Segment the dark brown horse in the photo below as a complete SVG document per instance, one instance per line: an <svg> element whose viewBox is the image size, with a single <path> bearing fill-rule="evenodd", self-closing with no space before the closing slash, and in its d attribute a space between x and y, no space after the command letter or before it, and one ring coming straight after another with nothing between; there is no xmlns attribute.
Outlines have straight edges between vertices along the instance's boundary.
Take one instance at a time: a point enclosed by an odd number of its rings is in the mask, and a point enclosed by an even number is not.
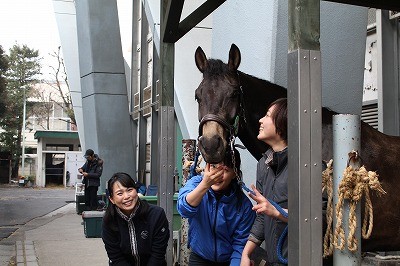
<svg viewBox="0 0 400 266"><path fill-rule="evenodd" d="M280 86L244 73L238 70L241 59L240 51L236 45L232 44L229 54L229 59L227 64L215 59L207 59L202 49L198 47L195 53L195 61L198 68L203 74L203 79L195 93L195 97L198 103L198 114L200 123L199 130L199 148L206 162L215 163L221 161L224 156L232 137L236 135L242 142L253 156L258 160L267 149L267 145L257 139L260 118L264 116L270 103L281 97L286 97L287 93L285 88ZM362 121L361 128L361 148L360 155L367 169L378 173L383 189L387 192L386 196L376 197L373 192L371 196L374 210L374 223L373 232L369 240L363 240L362 251L385 251L400 250L400 198L400 168L399 164L400 154L400 137L388 136L376 130ZM323 107L322 122L322 159L327 161L333 157L332 150L332 115L337 114Z"/></svg>

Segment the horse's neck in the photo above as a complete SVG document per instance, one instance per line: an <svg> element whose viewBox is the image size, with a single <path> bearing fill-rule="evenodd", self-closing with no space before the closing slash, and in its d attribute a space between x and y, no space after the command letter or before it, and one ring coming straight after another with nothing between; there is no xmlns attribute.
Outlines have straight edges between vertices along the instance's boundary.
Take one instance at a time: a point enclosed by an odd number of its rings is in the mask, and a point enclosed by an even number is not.
<svg viewBox="0 0 400 266"><path fill-rule="evenodd" d="M239 72L239 76L240 80L243 90L245 103L249 109L254 112L255 111L258 116L257 123L259 118L265 114L269 105L274 101L280 98L287 97L287 89L278 85L262 79L246 74L242 72Z"/></svg>
<svg viewBox="0 0 400 266"><path fill-rule="evenodd" d="M238 136L251 154L257 159L261 158L263 152L267 150L268 146L263 142L258 140L257 138L259 126L259 119L265 115L268 107L271 103L279 98L286 97L286 89L280 86L244 73L243 72L239 72L240 85L242 86L243 94L243 104L245 119L247 121L242 121Z"/></svg>

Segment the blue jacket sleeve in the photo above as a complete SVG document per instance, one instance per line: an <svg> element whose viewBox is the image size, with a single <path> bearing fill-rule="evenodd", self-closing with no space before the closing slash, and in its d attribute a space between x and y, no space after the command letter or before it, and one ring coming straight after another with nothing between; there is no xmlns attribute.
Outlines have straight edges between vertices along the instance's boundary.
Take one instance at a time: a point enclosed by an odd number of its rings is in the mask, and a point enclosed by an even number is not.
<svg viewBox="0 0 400 266"><path fill-rule="evenodd" d="M198 207L194 207L190 206L186 200L186 196L198 186L202 179L202 175L197 175L199 176L195 176L188 180L184 187L182 187L179 191L177 202L177 209L180 215L185 218L189 218L193 217L197 213Z"/></svg>

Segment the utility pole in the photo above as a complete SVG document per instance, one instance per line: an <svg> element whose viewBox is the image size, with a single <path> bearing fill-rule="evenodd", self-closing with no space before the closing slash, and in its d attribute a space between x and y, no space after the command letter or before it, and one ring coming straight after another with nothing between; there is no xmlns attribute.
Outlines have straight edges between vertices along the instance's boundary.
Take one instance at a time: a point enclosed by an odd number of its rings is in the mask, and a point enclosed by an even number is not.
<svg viewBox="0 0 400 266"><path fill-rule="evenodd" d="M22 134L22 172L21 170L22 176L26 177L25 176L25 163L24 165L25 158L25 134L26 116L26 87L27 86L23 85L23 117Z"/></svg>

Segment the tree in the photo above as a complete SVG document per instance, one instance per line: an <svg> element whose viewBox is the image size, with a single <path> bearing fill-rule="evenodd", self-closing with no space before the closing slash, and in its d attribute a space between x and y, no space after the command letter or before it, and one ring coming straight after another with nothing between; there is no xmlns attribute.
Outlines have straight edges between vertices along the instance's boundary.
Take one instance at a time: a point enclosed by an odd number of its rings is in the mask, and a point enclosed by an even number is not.
<svg viewBox="0 0 400 266"><path fill-rule="evenodd" d="M62 110L63 112L70 119L58 118L58 119L67 123L69 123L73 126L76 126L76 122L72 102L68 80L65 67L64 61L61 55L61 48L59 45L58 49L49 55L55 58L57 63L54 65L49 65L52 70L49 74L53 77L36 86L30 102L32 106L32 113L36 118L36 122L35 120L36 127L41 127L46 130L50 130L50 119L54 112Z"/></svg>
<svg viewBox="0 0 400 266"><path fill-rule="evenodd" d="M21 147L22 133L24 97L28 98L31 93L33 85L37 82L39 77L41 68L40 64L39 51L37 50L31 49L26 45L21 45L15 44L9 51L9 55L6 57L9 63L9 67L5 74L6 80L7 78L6 100L4 116L0 118L0 127L5 131L0 133L0 143L4 149L10 152L12 157L12 178L16 178L18 174L19 165L21 153ZM27 117L29 113L27 110Z"/></svg>
<svg viewBox="0 0 400 266"><path fill-rule="evenodd" d="M3 49L1 45L0 46L0 118L4 115L6 108L5 104L6 98L6 81L5 74L8 68L8 61Z"/></svg>
<svg viewBox="0 0 400 266"><path fill-rule="evenodd" d="M53 73L50 73L54 76L55 83L49 83L49 85L56 89L59 95L62 100L63 105L60 105L59 101L53 101L58 104L63 108L65 113L67 114L71 121L71 124L76 125L76 121L73 109L72 101L71 97L69 84L65 66L64 61L61 55L61 46L59 46L57 50L50 55L57 59L57 64L55 67L51 66ZM68 90L64 90L62 87L62 83L64 83Z"/></svg>

